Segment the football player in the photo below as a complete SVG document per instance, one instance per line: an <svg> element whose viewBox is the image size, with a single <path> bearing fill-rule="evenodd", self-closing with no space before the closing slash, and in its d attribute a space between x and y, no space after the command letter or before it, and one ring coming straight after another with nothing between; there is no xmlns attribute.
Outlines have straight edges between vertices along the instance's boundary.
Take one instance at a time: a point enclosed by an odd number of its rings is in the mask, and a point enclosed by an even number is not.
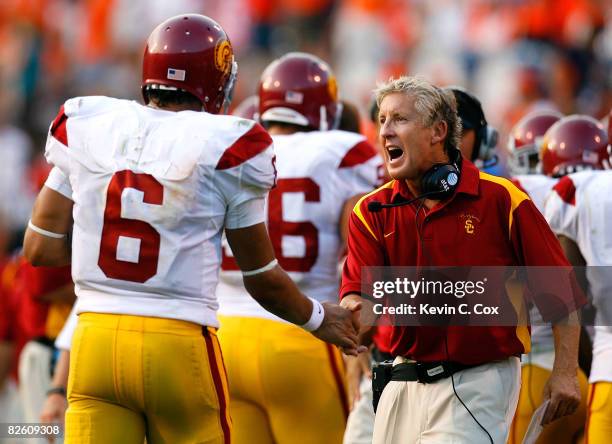
<svg viewBox="0 0 612 444"><path fill-rule="evenodd" d="M267 223L274 250L281 266L287 271L304 293L322 302L337 300L339 256L343 249L346 220L358 197L376 186L382 160L363 135L336 130L341 111L338 100L335 78L328 64L313 55L302 53L289 53L271 63L262 74L259 87L259 117L274 139L278 177L276 187L270 192L267 202ZM348 412L343 363L337 350L266 311L247 295L236 266L226 250L217 295L220 301L221 327L219 336L229 376L233 418L235 422L235 443L292 443L341 443Z"/></svg>
<svg viewBox="0 0 612 444"><path fill-rule="evenodd" d="M551 227L558 235L567 256L574 265L586 266L586 277L590 295L597 312L595 323L593 345L593 358L589 377L588 406L585 443L607 443L612 433L612 326L612 305L610 301L612 290L612 279L607 267L612 265L612 233L609 228L608 220L612 210L612 171L593 171L602 168L609 169L611 151L607 134L600 122L585 116L577 116L567 121L566 125L546 135L546 155L543 159L544 168L550 168L551 163L561 161L558 170L587 170L568 175L559 180L545 205L545 215ZM586 150L581 153L572 148L573 144L579 144Z"/></svg>
<svg viewBox="0 0 612 444"><path fill-rule="evenodd" d="M145 104L99 96L74 98L66 101L50 127L45 157L55 167L36 201L24 242L25 256L36 265L59 265L71 262L79 317L71 348L66 425L66 443L142 443L146 435L147 443L231 442L227 382L218 341L215 290L221 258L221 237L223 229L235 255L246 288L264 307L284 319L344 348L347 353L357 353L354 315L336 306L305 297L278 264L263 221L263 202L275 179L274 156L271 138L261 126L250 120L221 115L229 102L237 70L230 41L220 25L206 16L193 14L171 17L152 31L144 51L142 89Z"/></svg>
<svg viewBox="0 0 612 444"><path fill-rule="evenodd" d="M602 168L606 146L606 141L595 142L603 137L602 133L595 120L587 116L574 115L563 118L560 114L553 112L536 112L526 116L518 122L511 132L508 144L512 171L523 173L514 176L513 182L527 193L541 212L544 212L547 197L560 178L576 170ZM538 310L534 308L529 311L532 323L532 349L522 362L522 382L519 402L511 431L509 443L518 443L522 441L534 411L543 402L542 393L553 367L554 357L554 339L549 328L542 324L542 320ZM579 369L578 377L582 396L581 404L576 412L549 425L545 428L538 442L547 443L554 443L570 439L572 443L578 441L583 431L586 407L587 378L583 370ZM538 150L543 174L538 174Z"/></svg>
<svg viewBox="0 0 612 444"><path fill-rule="evenodd" d="M236 106L236 108L232 111L232 115L246 119L256 120L258 108L258 97L255 95L251 95L246 98Z"/></svg>
<svg viewBox="0 0 612 444"><path fill-rule="evenodd" d="M512 181L515 185L528 194L538 209L542 212L545 198L551 190L558 179L549 175L543 174L539 171L540 165L540 148L545 133L551 126L563 117L561 113L552 111L538 111L527 114L513 127L508 137L507 149L508 153L508 165Z"/></svg>

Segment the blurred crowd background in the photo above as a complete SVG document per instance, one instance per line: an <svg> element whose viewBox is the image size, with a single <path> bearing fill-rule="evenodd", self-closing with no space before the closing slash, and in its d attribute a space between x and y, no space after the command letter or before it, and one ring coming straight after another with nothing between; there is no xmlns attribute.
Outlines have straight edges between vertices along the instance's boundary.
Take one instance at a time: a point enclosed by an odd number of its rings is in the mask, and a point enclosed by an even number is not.
<svg viewBox="0 0 612 444"><path fill-rule="evenodd" d="M362 113L366 130L371 93L377 82L401 74L421 74L440 85L462 85L481 99L489 122L500 131L498 174L504 174L505 137L514 123L531 109L553 107L564 113L583 113L602 119L612 107L612 1L608 0L4 0L0 1L0 197L0 252L19 242L19 232L27 221L33 198L47 171L42 155L47 128L63 101L72 96L98 94L140 100L140 68L145 39L154 26L172 15L188 12L204 13L221 23L232 41L239 66L238 82L234 97L234 105L255 92L260 73L270 61L288 51L301 50L314 53L330 63L337 76L341 98L355 103Z"/></svg>

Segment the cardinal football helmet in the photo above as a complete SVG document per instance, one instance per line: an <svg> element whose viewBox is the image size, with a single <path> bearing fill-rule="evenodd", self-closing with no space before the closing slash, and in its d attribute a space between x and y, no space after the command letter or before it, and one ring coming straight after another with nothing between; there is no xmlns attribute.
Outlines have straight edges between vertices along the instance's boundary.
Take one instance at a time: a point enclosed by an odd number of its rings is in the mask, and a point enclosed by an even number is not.
<svg viewBox="0 0 612 444"><path fill-rule="evenodd" d="M274 61L263 71L259 86L259 114L261 122L281 122L293 124L318 130L327 130L336 128L338 123L341 110L338 100L337 86L335 77L329 65L314 55L304 53L294 52L289 53Z"/></svg>
<svg viewBox="0 0 612 444"><path fill-rule="evenodd" d="M537 111L528 114L521 119L512 129L508 137L507 149L509 154L508 159L508 166L512 175L527 174L534 174L538 172L539 155L543 136L551 126L563 117L561 113L554 111Z"/></svg>
<svg viewBox="0 0 612 444"><path fill-rule="evenodd" d="M541 149L542 172L548 176L559 177L578 171L592 169L610 169L610 160L608 150L608 135L602 124L590 116L582 115L571 115L561 119L550 127L544 136Z"/></svg>
<svg viewBox="0 0 612 444"><path fill-rule="evenodd" d="M173 17L158 25L149 36L144 53L142 79L142 91L145 103L149 101L147 90L152 89L179 90L186 91L200 100L205 111L215 114L223 112L229 104L237 73L237 66L230 41L222 27L215 21L205 16L197 14L187 14Z"/></svg>

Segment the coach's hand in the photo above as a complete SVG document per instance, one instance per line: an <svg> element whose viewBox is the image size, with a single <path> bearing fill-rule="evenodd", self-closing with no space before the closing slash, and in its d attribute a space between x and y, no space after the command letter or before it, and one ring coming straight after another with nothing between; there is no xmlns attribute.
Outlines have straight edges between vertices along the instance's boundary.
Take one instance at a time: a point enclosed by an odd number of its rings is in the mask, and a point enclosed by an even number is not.
<svg viewBox="0 0 612 444"><path fill-rule="evenodd" d="M370 364L371 357L369 352L365 352L356 357L352 356L345 356L346 377L350 409L353 410L355 403L361 399L361 384L363 376L369 379L372 379Z"/></svg>
<svg viewBox="0 0 612 444"><path fill-rule="evenodd" d="M339 305L330 303L323 303L325 314L323 322L319 328L311 333L324 341L339 346L345 354L356 356L361 352L366 350L366 347L359 346L358 342L359 322L359 315L360 305L355 305L352 310L341 307Z"/></svg>
<svg viewBox="0 0 612 444"><path fill-rule="evenodd" d="M569 371L562 372L553 370L553 372L546 384L543 395L545 400L550 398L550 403L546 411L542 420L542 426L550 423L564 416L574 413L579 406L581 398L577 374Z"/></svg>

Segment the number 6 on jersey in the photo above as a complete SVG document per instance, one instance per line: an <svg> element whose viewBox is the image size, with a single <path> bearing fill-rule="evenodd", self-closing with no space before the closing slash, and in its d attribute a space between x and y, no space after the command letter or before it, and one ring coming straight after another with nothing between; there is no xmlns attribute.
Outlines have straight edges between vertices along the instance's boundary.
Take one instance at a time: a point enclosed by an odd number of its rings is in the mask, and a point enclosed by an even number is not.
<svg viewBox="0 0 612 444"><path fill-rule="evenodd" d="M124 218L121 216L122 210L122 193L127 188L132 188L143 192L143 204L162 205L164 192L163 186L150 174L135 173L129 170L124 170L114 174L108 187L106 205L100 247L98 265L107 277L120 280L144 283L157 273L160 244L160 233L148 223L141 220ZM133 262L116 258L121 237L140 240L138 262Z"/></svg>

